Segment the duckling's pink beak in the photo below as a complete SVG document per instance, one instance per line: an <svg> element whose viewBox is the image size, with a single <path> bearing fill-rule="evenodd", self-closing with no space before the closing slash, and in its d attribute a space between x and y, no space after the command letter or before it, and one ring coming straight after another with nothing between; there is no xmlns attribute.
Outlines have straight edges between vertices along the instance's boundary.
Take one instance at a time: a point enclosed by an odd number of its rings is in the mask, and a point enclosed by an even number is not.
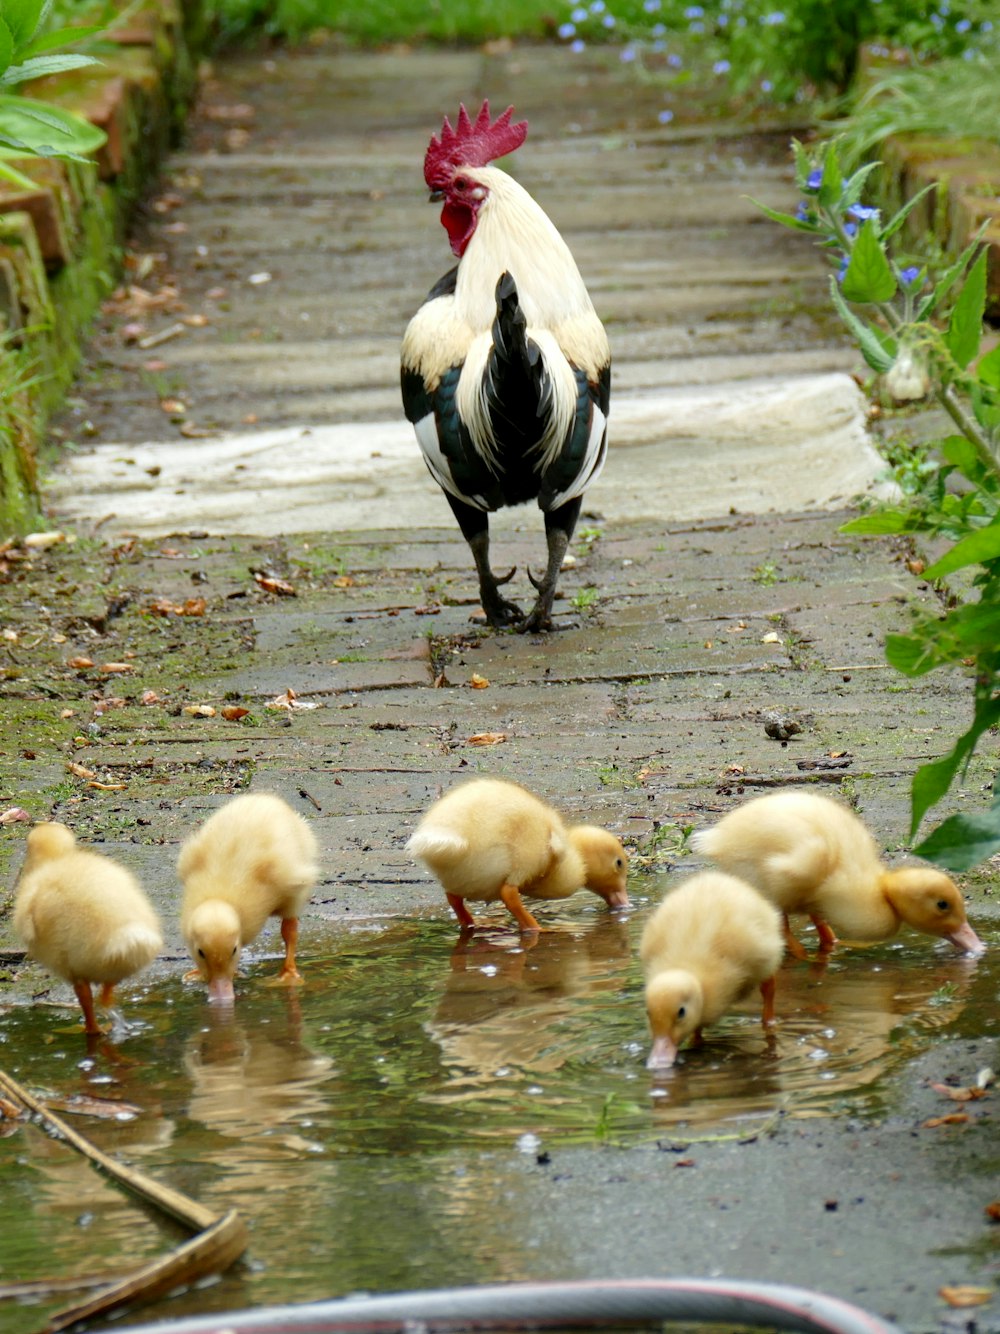
<svg viewBox="0 0 1000 1334"><path fill-rule="evenodd" d="M651 1051L646 1063L647 1069L652 1070L669 1069L674 1063L677 1055L677 1045L667 1036L655 1037Z"/></svg>
<svg viewBox="0 0 1000 1334"><path fill-rule="evenodd" d="M627 890L623 887L620 889L612 890L605 893L604 897L609 909L613 910L629 907L629 899Z"/></svg>
<svg viewBox="0 0 1000 1334"><path fill-rule="evenodd" d="M223 976L212 979L208 984L208 998L210 1003L229 1006L234 1004L235 998L233 982L231 978Z"/></svg>
<svg viewBox="0 0 1000 1334"><path fill-rule="evenodd" d="M976 934L969 923L965 922L956 930L948 935L947 939L959 950L969 954L978 956L984 953L987 947Z"/></svg>

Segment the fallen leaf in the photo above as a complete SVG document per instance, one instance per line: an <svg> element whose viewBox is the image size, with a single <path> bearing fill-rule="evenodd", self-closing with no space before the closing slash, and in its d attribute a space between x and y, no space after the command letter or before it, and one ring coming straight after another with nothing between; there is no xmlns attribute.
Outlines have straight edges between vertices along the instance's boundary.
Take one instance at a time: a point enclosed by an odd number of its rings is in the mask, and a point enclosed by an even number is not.
<svg viewBox="0 0 1000 1334"><path fill-rule="evenodd" d="M489 746L499 744L506 741L508 738L507 734L502 732L484 732L486 733L475 734L467 738L467 743L476 746Z"/></svg>
<svg viewBox="0 0 1000 1334"><path fill-rule="evenodd" d="M990 1221L1000 1223L1000 1199L985 1206L985 1212Z"/></svg>
<svg viewBox="0 0 1000 1334"><path fill-rule="evenodd" d="M75 656L67 661L67 666L75 670L85 670L94 667L93 660L85 656Z"/></svg>
<svg viewBox="0 0 1000 1334"><path fill-rule="evenodd" d="M207 605L205 597L192 597L179 604L171 601L167 598L160 598L153 602L147 609L148 613L168 617L172 615L199 617L205 615Z"/></svg>
<svg viewBox="0 0 1000 1334"><path fill-rule="evenodd" d="M108 791L123 791L127 789L127 784L123 782L110 783L93 780L87 783L87 788Z"/></svg>
<svg viewBox="0 0 1000 1334"><path fill-rule="evenodd" d="M11 824L17 822L30 822L32 818L29 813L20 807L12 807L0 813L0 826Z"/></svg>
<svg viewBox="0 0 1000 1334"><path fill-rule="evenodd" d="M265 708L275 710L315 709L322 707L321 703L300 700L293 689L287 688L285 692L265 704Z"/></svg>
<svg viewBox="0 0 1000 1334"><path fill-rule="evenodd" d="M253 571L254 578L259 587L264 591L284 596L297 596L296 591L292 584L276 576L271 576L259 571Z"/></svg>
<svg viewBox="0 0 1000 1334"><path fill-rule="evenodd" d="M75 1094L69 1097L45 1097L45 1105L50 1109L66 1113L84 1115L104 1119L129 1120L141 1113L142 1108L126 1102Z"/></svg>
<svg viewBox="0 0 1000 1334"><path fill-rule="evenodd" d="M224 706L221 711L223 718L228 721L238 721L249 714L250 710L242 706Z"/></svg>
<svg viewBox="0 0 1000 1334"><path fill-rule="evenodd" d="M24 1115L24 1110L8 1099L0 1097L0 1118L5 1118L13 1120L18 1119Z"/></svg>
<svg viewBox="0 0 1000 1334"><path fill-rule="evenodd" d="M127 702L123 697L108 697L96 701L94 709L95 716L99 716L104 713L114 709L126 708Z"/></svg>
<svg viewBox="0 0 1000 1334"><path fill-rule="evenodd" d="M99 666L98 669L101 673L107 675L131 673L135 670L134 665L130 663L122 662L107 662Z"/></svg>
<svg viewBox="0 0 1000 1334"><path fill-rule="evenodd" d="M193 313L183 318L183 323L189 327L204 327L209 324L209 320L207 316L201 313Z"/></svg>
<svg viewBox="0 0 1000 1334"><path fill-rule="evenodd" d="M191 704L183 707L183 713L190 716L199 717L214 717L217 713L213 706L206 704Z"/></svg>
<svg viewBox="0 0 1000 1334"><path fill-rule="evenodd" d="M44 550L65 542L67 540L64 532L60 531L30 533L23 538L22 546L30 549Z"/></svg>
<svg viewBox="0 0 1000 1334"><path fill-rule="evenodd" d="M73 708L65 708L60 711L60 718L64 720L74 717L76 712Z"/></svg>
<svg viewBox="0 0 1000 1334"><path fill-rule="evenodd" d="M151 705L161 702L161 697L153 689L146 689L139 698L142 705Z"/></svg>
<svg viewBox="0 0 1000 1334"><path fill-rule="evenodd" d="M96 772L82 765L75 762L67 762L66 770L75 776L86 779L92 779L96 778Z"/></svg>
<svg viewBox="0 0 1000 1334"><path fill-rule="evenodd" d="M969 1285L942 1286L938 1291L938 1295L950 1306L960 1308L977 1306L986 1304L991 1301L995 1291L991 1288Z"/></svg>
<svg viewBox="0 0 1000 1334"><path fill-rule="evenodd" d="M354 586L355 582L354 578L349 575L342 575L337 577L333 581L333 586L337 588L346 588Z"/></svg>
<svg viewBox="0 0 1000 1334"><path fill-rule="evenodd" d="M179 428L180 434L186 438L209 438L220 434L217 430L210 428L200 427L195 423L187 419Z"/></svg>
<svg viewBox="0 0 1000 1334"><path fill-rule="evenodd" d="M249 412L242 417L241 420L242 424L251 425L257 424L259 418L257 413Z"/></svg>
<svg viewBox="0 0 1000 1334"><path fill-rule="evenodd" d="M161 358L153 358L142 363L142 369L151 373L159 373L168 369L169 363Z"/></svg>
<svg viewBox="0 0 1000 1334"><path fill-rule="evenodd" d="M987 1095L988 1090L984 1087L954 1087L939 1083L934 1083L929 1086L935 1091L957 1102L966 1102L979 1099Z"/></svg>
<svg viewBox="0 0 1000 1334"><path fill-rule="evenodd" d="M187 410L187 406L181 399L174 398L161 399L159 404L161 411L169 415L183 416Z"/></svg>
<svg viewBox="0 0 1000 1334"><path fill-rule="evenodd" d="M964 1112L956 1112L937 1117L933 1117L927 1120L923 1124L923 1128L936 1128L944 1125L961 1124L969 1122L970 1118L968 1114Z"/></svg>
<svg viewBox="0 0 1000 1334"><path fill-rule="evenodd" d="M781 644L783 641L777 632L771 631L763 636L760 642L764 644Z"/></svg>
<svg viewBox="0 0 1000 1334"><path fill-rule="evenodd" d="M470 687L474 689L485 689L489 687L490 683L487 678L477 673L473 673L469 682Z"/></svg>

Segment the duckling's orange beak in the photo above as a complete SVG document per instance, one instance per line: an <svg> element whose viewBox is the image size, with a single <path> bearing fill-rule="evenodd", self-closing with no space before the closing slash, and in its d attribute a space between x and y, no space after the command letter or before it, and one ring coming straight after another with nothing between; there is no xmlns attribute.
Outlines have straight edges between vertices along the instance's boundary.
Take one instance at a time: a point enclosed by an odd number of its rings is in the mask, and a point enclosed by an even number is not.
<svg viewBox="0 0 1000 1334"><path fill-rule="evenodd" d="M667 1036L655 1037L651 1051L646 1063L647 1069L652 1070L666 1069L672 1067L676 1059L677 1053L677 1045Z"/></svg>
<svg viewBox="0 0 1000 1334"><path fill-rule="evenodd" d="M984 953L987 947L976 934L970 924L966 921L958 928L947 936L948 940L959 950L972 955L980 955Z"/></svg>
<svg viewBox="0 0 1000 1334"><path fill-rule="evenodd" d="M233 979L224 975L211 979L208 984L208 998L210 1003L229 1006L233 1006L235 999Z"/></svg>

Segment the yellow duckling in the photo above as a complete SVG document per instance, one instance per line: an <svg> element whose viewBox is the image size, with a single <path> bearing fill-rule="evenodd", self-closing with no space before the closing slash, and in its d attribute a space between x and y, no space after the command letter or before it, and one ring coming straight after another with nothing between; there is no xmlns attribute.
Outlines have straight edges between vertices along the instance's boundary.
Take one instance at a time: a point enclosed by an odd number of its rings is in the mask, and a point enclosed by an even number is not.
<svg viewBox="0 0 1000 1334"><path fill-rule="evenodd" d="M668 893L646 924L640 942L640 955L646 975L645 999L653 1043L646 1067L656 1069L672 1067L680 1044L692 1034L700 1041L702 1028L716 1021L737 1001L757 985L761 989L764 1025L774 1023L775 975L784 953L780 913L748 884L721 872L705 872L690 878Z"/></svg>
<svg viewBox="0 0 1000 1334"><path fill-rule="evenodd" d="M114 986L147 965L161 949L163 942L157 915L132 873L108 857L79 847L72 832L65 825L55 822L38 824L28 835L26 860L19 881L14 908L13 926L31 956L74 987L88 1035L101 1033L95 1014L92 985L102 983L101 1005L111 1005Z"/></svg>
<svg viewBox="0 0 1000 1334"><path fill-rule="evenodd" d="M805 957L801 944L792 936L788 923L789 913L807 913L816 927L821 949L829 950L839 936L858 941L880 941L893 936L903 921L920 931L948 939L957 949L978 955L986 949L967 920L961 892L944 872L919 864L891 870L880 860L872 836L858 817L839 802L813 793L782 790L748 801L725 816L717 825L694 834L691 847L706 854L724 870L750 882L784 913L787 945L797 957Z"/></svg>
<svg viewBox="0 0 1000 1334"><path fill-rule="evenodd" d="M299 915L318 877L317 842L308 824L279 797L268 794L249 794L235 798L213 814L183 845L178 860L178 872L184 886L180 926L196 965L195 974L207 982L210 1000L230 1004L234 1001L233 981L242 947L256 939L269 916L279 916L286 957L278 979L291 984L302 981L295 959Z"/></svg>
<svg viewBox="0 0 1000 1334"><path fill-rule="evenodd" d="M502 901L524 931L539 931L538 922L523 904L522 894L541 899L562 899L584 886L602 897L612 909L629 905L626 885L628 858L618 838L605 830L585 824L567 828L556 811L518 784L499 779L476 779L455 787L430 807L406 845L408 850L426 864L443 886L448 901L463 928L476 925L465 901Z"/></svg>

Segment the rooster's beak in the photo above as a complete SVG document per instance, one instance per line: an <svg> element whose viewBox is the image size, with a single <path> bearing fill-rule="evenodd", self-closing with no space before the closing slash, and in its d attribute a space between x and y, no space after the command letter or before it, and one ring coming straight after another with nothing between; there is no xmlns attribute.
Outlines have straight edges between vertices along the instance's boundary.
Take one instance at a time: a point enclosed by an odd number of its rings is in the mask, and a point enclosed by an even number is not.
<svg viewBox="0 0 1000 1334"><path fill-rule="evenodd" d="M432 190L429 196L429 202L434 203L442 202L445 197L444 191L440 190Z"/></svg>

